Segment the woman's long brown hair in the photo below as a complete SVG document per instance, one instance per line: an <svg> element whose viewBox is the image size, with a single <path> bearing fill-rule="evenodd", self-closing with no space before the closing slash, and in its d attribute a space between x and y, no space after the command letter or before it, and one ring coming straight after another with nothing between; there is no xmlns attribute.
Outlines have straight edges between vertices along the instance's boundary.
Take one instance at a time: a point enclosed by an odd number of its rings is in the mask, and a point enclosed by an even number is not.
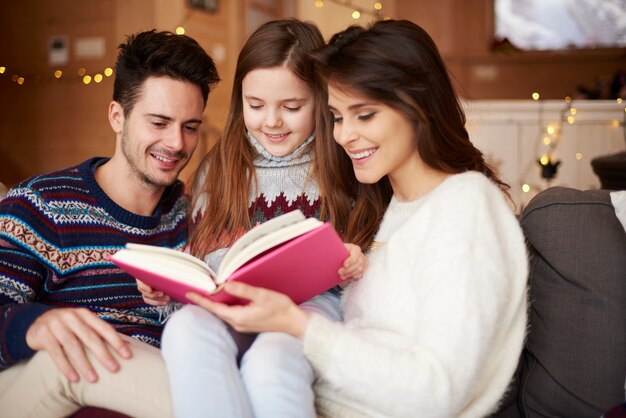
<svg viewBox="0 0 626 418"><path fill-rule="evenodd" d="M327 46L312 54L323 77L329 84L361 95L389 106L402 113L412 125L417 148L420 158L433 169L452 174L472 170L483 173L495 183L507 194L508 186L500 180L495 172L485 161L482 154L470 141L465 125L465 116L451 82L446 68L432 39L422 28L412 22L388 20L376 22L368 28L353 26L333 36ZM347 223L344 235L345 240L359 245L364 249L369 248L391 198L392 190L387 176L374 184L361 184L356 180L350 160L336 143L330 142L317 145L325 156L320 163L320 182L323 187L337 187L336 193L329 195L328 205L336 212L335 217ZM345 200L345 196L354 197L354 203Z"/></svg>
<svg viewBox="0 0 626 418"><path fill-rule="evenodd" d="M258 28L248 39L239 54L231 97L229 112L223 135L205 157L194 179L194 187L191 211L199 204L202 196L208 197L203 214L190 230L190 250L192 254L201 257L218 248L229 246L238 235L251 227L248 210L249 198L252 187L257 185L254 164L256 153L246 136L246 130L243 117L242 81L249 72L259 68L286 67L310 86L314 96L315 106L314 110L316 138L305 152L315 153L316 143L332 141L327 106L327 97L325 85L315 70L314 64L307 53L324 45L324 40L319 30L314 24L293 19L269 21ZM315 179L317 174L316 161L314 156L310 173ZM322 216L329 216L324 198L322 201ZM320 190L323 199L325 190Z"/></svg>

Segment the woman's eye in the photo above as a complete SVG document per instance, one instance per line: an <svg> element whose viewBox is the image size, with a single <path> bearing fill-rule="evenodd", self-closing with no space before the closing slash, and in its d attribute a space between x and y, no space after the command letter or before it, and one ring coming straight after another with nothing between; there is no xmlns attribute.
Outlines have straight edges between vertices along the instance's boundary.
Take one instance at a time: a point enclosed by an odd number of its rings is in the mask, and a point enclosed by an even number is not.
<svg viewBox="0 0 626 418"><path fill-rule="evenodd" d="M341 122L343 118L339 116L336 116L331 114L331 123L336 124L341 123Z"/></svg>
<svg viewBox="0 0 626 418"><path fill-rule="evenodd" d="M260 105L254 105L250 104L249 107L254 110L258 110L262 108L264 106Z"/></svg>
<svg viewBox="0 0 626 418"><path fill-rule="evenodd" d="M376 112L370 112L372 113L363 114L358 116L358 119L362 121L366 121L370 119L374 116Z"/></svg>
<svg viewBox="0 0 626 418"><path fill-rule="evenodd" d="M302 107L303 106L293 107L285 106L286 109L291 112L295 112L299 111Z"/></svg>

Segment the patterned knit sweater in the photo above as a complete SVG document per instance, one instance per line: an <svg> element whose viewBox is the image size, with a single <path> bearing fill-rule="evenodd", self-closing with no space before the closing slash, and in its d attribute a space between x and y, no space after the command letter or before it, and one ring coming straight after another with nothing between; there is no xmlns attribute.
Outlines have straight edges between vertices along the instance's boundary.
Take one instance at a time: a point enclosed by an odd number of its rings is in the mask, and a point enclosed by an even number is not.
<svg viewBox="0 0 626 418"><path fill-rule="evenodd" d="M75 167L28 179L16 186L0 203L0 370L18 361L32 356L33 352L27 345L25 339L26 331L36 318L48 309L63 307L86 307L111 324L120 332L155 346L159 345L162 328L158 309L144 304L134 279L107 260L106 256L115 252L129 241L181 249L186 244L187 234L186 208L188 203L183 184L179 182L167 189L152 216L140 216L129 212L114 203L97 184L94 177L95 168L108 160L101 158L92 158Z"/></svg>
<svg viewBox="0 0 626 418"><path fill-rule="evenodd" d="M248 137L252 145L258 153L254 163L258 182L258 190L254 189L250 191L249 206L249 215L253 226L293 210L300 209L306 217L320 217L321 207L320 195L317 184L310 174L310 167L311 155L303 151L314 139L314 134L289 155L278 157L271 154L253 137L248 132ZM220 249L207 255L205 260L216 272L226 249ZM200 197L194 209L194 221L198 222L199 218L203 213L208 197L205 195ZM203 184L204 178L200 176L199 183Z"/></svg>

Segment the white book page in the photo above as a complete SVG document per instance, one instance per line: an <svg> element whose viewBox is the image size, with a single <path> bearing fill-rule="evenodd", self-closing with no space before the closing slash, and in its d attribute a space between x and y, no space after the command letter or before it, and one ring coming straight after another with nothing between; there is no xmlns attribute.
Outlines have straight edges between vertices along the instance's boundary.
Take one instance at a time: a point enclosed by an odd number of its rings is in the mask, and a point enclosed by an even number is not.
<svg viewBox="0 0 626 418"><path fill-rule="evenodd" d="M116 260L130 264L147 271L154 272L182 283L187 283L206 290L210 292L217 287L211 277L209 271L186 259L174 256L157 252L150 252L145 250L127 249L118 252L114 256Z"/></svg>
<svg viewBox="0 0 626 418"><path fill-rule="evenodd" d="M126 248L138 254L144 253L153 254L155 259L162 257L166 257L169 259L181 260L192 266L197 270L201 271L204 275L208 275L214 278L218 276L206 263L190 254L169 248L150 245L146 245L133 243L127 243ZM178 261L179 265L183 265Z"/></svg>
<svg viewBox="0 0 626 418"><path fill-rule="evenodd" d="M288 225L284 226L278 230L270 231L266 234L257 237L255 241L251 242L245 247L240 249L238 253L228 259L228 264L222 261L215 283L220 284L224 281L235 271L244 264L255 256L275 246L312 230L323 224L320 220L313 218L305 218L307 219Z"/></svg>
<svg viewBox="0 0 626 418"><path fill-rule="evenodd" d="M232 258L233 258L246 247L261 237L289 225L306 219L303 213L299 209L274 218L254 227L247 232L236 241L225 254L220 264L220 268L220 272L224 269L222 266L228 266Z"/></svg>

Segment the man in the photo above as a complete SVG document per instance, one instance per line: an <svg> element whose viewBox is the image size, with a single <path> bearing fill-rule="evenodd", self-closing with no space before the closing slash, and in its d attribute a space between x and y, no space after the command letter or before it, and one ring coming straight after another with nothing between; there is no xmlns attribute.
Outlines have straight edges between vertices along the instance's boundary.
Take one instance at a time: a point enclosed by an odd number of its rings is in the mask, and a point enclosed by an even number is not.
<svg viewBox="0 0 626 418"><path fill-rule="evenodd" d="M202 116L210 88L220 80L213 61L193 39L166 32L148 31L131 36L121 45L116 65L113 99L109 106L109 121L116 136L115 152L111 158L92 158L77 166L46 175L33 177L17 185L0 203L0 375L0 408L3 416L68 416L84 405L104 407L134 416L172 416L165 370L158 349L162 327L158 310L143 303L134 279L114 266L107 258L130 241L182 249L187 237L186 199L178 176L196 148Z"/></svg>

